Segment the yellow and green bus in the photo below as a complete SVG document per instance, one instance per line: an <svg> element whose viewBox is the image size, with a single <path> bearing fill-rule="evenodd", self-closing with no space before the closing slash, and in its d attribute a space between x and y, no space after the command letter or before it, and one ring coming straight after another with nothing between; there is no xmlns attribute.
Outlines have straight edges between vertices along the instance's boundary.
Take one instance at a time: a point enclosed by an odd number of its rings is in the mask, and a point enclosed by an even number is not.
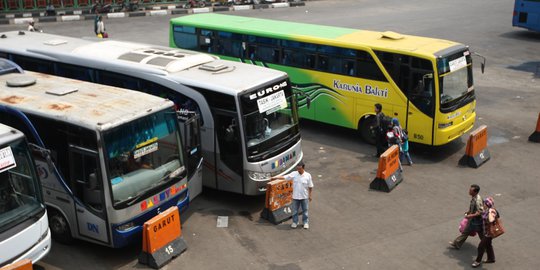
<svg viewBox="0 0 540 270"><path fill-rule="evenodd" d="M394 32L380 32L235 16L216 14L196 14L172 19L170 23L170 46L215 54L225 59L245 62L287 72L295 89L306 93L305 97L299 100L299 111L302 118L358 130L366 141L373 142L371 127L374 123L374 104L379 103L383 105L383 111L386 115L398 117L402 126L408 130L410 141L428 145L444 145L458 138L474 126L476 101L473 80L471 53L466 45L446 40L399 34ZM311 108L307 108L308 98L311 102Z"/></svg>

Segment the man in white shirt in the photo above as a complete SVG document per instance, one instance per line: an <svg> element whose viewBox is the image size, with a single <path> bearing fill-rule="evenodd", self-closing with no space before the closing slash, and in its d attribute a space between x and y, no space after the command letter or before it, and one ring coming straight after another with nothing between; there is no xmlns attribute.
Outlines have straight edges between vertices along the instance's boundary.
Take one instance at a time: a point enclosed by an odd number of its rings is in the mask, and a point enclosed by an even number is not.
<svg viewBox="0 0 540 270"><path fill-rule="evenodd" d="M309 224L308 213L309 203L312 199L312 190L314 185L312 179L311 174L304 170L305 166L304 162L299 162L296 167L296 171L292 172L289 174L283 176L271 177L272 180L276 179L280 179L293 180L292 211L292 216L293 222L291 225L292 228L297 228L298 222L298 211L299 207L302 207L303 213L302 219L304 229L309 229Z"/></svg>

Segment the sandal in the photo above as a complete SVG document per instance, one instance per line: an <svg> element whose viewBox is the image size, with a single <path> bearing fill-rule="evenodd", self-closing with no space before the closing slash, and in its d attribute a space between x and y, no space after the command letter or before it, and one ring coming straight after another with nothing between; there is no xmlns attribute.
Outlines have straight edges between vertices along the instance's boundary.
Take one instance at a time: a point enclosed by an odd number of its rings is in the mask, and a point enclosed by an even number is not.
<svg viewBox="0 0 540 270"><path fill-rule="evenodd" d="M481 262L474 261L471 266L474 268L479 267L481 264Z"/></svg>

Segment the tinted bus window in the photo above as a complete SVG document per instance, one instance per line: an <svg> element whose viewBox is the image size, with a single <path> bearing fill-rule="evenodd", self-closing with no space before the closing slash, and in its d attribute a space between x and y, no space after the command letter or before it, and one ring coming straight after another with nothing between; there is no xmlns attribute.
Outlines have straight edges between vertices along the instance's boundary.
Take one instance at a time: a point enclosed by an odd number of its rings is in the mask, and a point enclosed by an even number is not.
<svg viewBox="0 0 540 270"><path fill-rule="evenodd" d="M196 50L197 48L197 39L196 32L194 27L184 26L175 26L173 29L173 35L174 41L177 45L177 46L182 48Z"/></svg>

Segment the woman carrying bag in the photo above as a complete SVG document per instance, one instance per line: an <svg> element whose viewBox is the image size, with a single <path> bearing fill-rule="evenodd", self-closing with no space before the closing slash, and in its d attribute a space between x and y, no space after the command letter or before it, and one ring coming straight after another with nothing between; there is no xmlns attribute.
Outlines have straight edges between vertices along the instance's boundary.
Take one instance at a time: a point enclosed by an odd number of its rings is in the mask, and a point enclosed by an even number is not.
<svg viewBox="0 0 540 270"><path fill-rule="evenodd" d="M479 244L477 250L478 252L476 260L472 263L472 267L476 268L482 264L482 259L484 252L487 252L487 260L483 261L483 263L495 263L495 256L492 244L492 239L502 234L504 231L501 226L499 219L499 215L498 211L494 207L494 202L492 197L489 197L483 200L484 206L484 211L482 215L484 227L482 232L484 235Z"/></svg>

